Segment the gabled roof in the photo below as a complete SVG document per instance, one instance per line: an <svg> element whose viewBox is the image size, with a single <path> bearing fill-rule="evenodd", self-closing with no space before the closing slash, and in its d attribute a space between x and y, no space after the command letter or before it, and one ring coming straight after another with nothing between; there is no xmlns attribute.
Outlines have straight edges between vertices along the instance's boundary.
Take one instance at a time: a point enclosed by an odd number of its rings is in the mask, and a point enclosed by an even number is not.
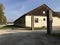
<svg viewBox="0 0 60 45"><path fill-rule="evenodd" d="M42 5L34 9L23 15L16 20L15 21L19 20L20 18L28 14L30 15L35 14L39 11L40 11L41 7L42 9L45 8L48 10L51 10L52 11L54 16L60 17L59 14L60 16L60 12L58 15L58 12L55 12L45 4Z"/></svg>
<svg viewBox="0 0 60 45"><path fill-rule="evenodd" d="M32 15L32 14L36 15L40 15L40 10L45 8L47 10L51 10L53 12L53 16L55 16L59 17L59 15L50 8L45 4L42 5L34 9L27 13L26 12L26 16L28 14ZM43 16L43 15L42 14L42 16Z"/></svg>
<svg viewBox="0 0 60 45"><path fill-rule="evenodd" d="M42 5L34 9L27 13L28 14L33 14L37 12L42 8L47 8L45 9L50 10L54 11L45 4Z"/></svg>

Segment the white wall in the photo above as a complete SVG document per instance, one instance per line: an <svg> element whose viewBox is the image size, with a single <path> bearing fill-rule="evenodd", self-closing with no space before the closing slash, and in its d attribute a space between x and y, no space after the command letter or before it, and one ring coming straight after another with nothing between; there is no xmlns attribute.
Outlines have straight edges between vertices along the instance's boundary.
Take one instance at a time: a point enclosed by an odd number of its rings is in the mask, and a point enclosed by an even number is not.
<svg viewBox="0 0 60 45"><path fill-rule="evenodd" d="M25 26L27 27L31 27L31 16L26 16L25 19Z"/></svg>
<svg viewBox="0 0 60 45"><path fill-rule="evenodd" d="M46 16L34 16L34 27L40 27L47 26L47 20ZM53 17L53 21L52 25L55 26L60 26L60 18L56 17ZM24 26L28 27L31 27L31 16L26 16L25 19L26 25ZM38 18L38 23L35 22L35 18ZM43 20L45 17L45 21Z"/></svg>
<svg viewBox="0 0 60 45"><path fill-rule="evenodd" d="M46 17L42 16L34 16L34 19L35 21L35 18L38 18L38 23L37 23L34 21L34 27L39 27L46 26L46 21L48 20L44 21L43 22L44 17L46 20Z"/></svg>
<svg viewBox="0 0 60 45"><path fill-rule="evenodd" d="M53 21L52 25L55 26L60 26L60 18L56 17L53 17Z"/></svg>

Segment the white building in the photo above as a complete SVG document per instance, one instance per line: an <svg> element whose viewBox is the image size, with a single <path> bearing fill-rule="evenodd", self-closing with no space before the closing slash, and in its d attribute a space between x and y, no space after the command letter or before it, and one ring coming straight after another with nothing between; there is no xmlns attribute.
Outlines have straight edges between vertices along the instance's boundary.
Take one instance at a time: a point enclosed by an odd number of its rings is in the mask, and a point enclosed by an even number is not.
<svg viewBox="0 0 60 45"><path fill-rule="evenodd" d="M47 11L50 10L52 11L52 17L53 21L52 22L52 26L60 26L60 16L58 12L54 12L52 9L47 6L47 5L44 4L40 6L29 12L21 16L21 17L16 20L15 19L14 25L24 27L30 27L31 29L32 25L32 18L30 17L34 16L34 21L33 19L34 24L33 22L34 28L44 27L47 27L47 13L48 15Z"/></svg>

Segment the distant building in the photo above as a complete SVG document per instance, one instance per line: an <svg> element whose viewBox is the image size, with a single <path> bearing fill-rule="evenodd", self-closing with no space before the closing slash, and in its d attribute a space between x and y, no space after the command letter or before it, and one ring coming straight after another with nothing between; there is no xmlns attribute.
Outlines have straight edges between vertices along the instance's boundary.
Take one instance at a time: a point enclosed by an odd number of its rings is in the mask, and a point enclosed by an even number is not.
<svg viewBox="0 0 60 45"><path fill-rule="evenodd" d="M14 25L14 23L12 22L7 22L7 25Z"/></svg>
<svg viewBox="0 0 60 45"><path fill-rule="evenodd" d="M27 13L21 16L21 17L14 21L14 25L16 26L27 27L32 27L31 23L32 23L31 15L32 16L33 14L34 18L34 28L42 27L44 27L42 26L47 27L47 21L46 12L47 10L51 10L52 12L52 14L53 18L52 16L53 20L52 26L60 26L60 12L56 12L54 11L45 4L44 4L40 6L35 9L34 9Z"/></svg>

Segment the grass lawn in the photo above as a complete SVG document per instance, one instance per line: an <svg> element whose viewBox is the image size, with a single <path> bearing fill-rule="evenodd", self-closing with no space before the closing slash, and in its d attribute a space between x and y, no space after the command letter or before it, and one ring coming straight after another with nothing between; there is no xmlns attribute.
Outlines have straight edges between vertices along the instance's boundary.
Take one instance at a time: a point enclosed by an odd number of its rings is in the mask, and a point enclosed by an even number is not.
<svg viewBox="0 0 60 45"><path fill-rule="evenodd" d="M9 25L5 25L7 26L0 27L0 29L5 29L3 30L10 29L14 30L17 29L22 29L31 30L31 28L27 27L24 28L19 26ZM39 26L38 28L34 28L34 30L38 30L47 29L45 27L41 27L41 29Z"/></svg>
<svg viewBox="0 0 60 45"><path fill-rule="evenodd" d="M48 28L44 27L38 27L36 28L35 26L34 30L46 30ZM28 27L25 28L28 30L32 30L32 28Z"/></svg>
<svg viewBox="0 0 60 45"><path fill-rule="evenodd" d="M13 29L23 28L21 27L12 25L8 25L6 26L0 27L0 29L4 29L4 30L8 29L12 29L15 30Z"/></svg>

